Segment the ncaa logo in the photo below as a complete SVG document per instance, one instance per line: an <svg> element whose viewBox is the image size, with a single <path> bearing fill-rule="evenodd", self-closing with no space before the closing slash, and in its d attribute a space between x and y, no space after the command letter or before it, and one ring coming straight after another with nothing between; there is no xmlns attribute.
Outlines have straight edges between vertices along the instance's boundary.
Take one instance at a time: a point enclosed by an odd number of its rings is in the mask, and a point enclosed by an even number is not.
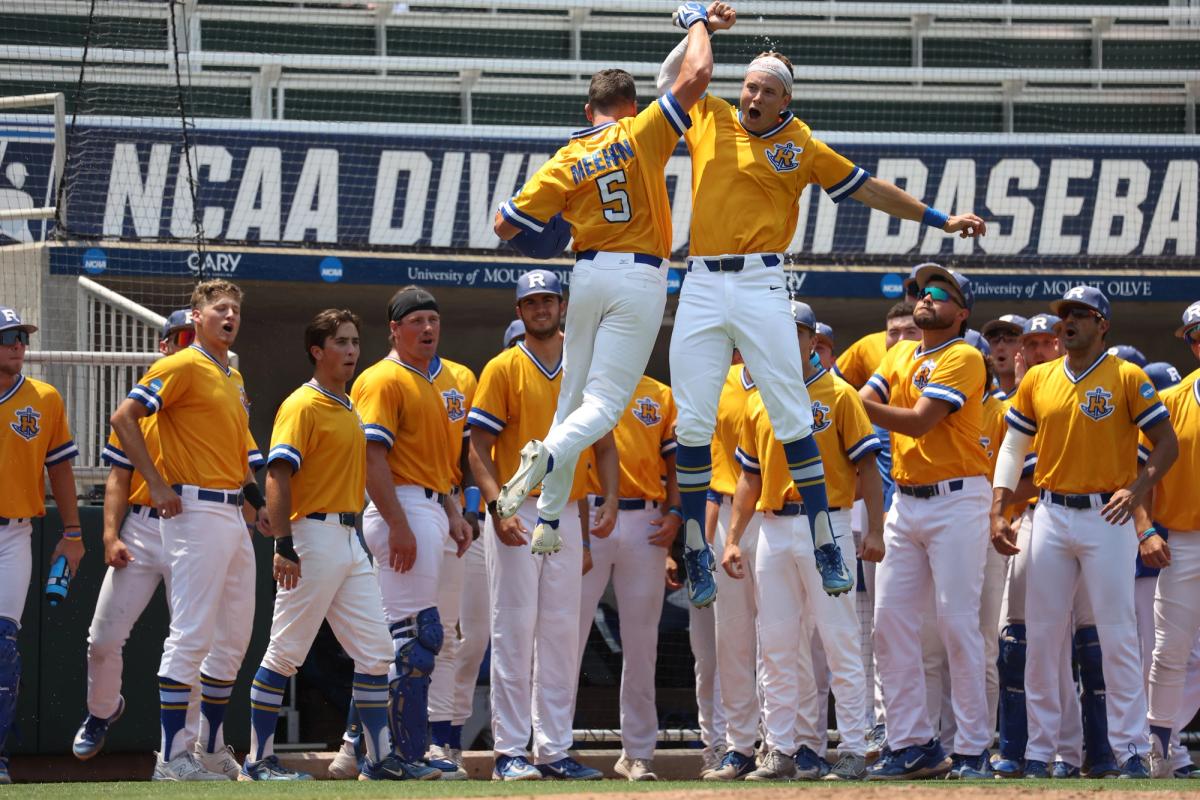
<svg viewBox="0 0 1200 800"><path fill-rule="evenodd" d="M936 361L932 359L928 359L918 367L913 377L912 382L915 387L919 390L923 390L929 383L933 372L936 367Z"/></svg>
<svg viewBox="0 0 1200 800"><path fill-rule="evenodd" d="M89 274L94 275L98 275L104 272L107 268L107 256L105 250L98 248L90 248L84 252L82 259L82 268Z"/></svg>
<svg viewBox="0 0 1200 800"><path fill-rule="evenodd" d="M450 422L456 422L462 419L466 416L465 403L465 395L459 392L456 389L453 388L441 393L446 409L448 418Z"/></svg>
<svg viewBox="0 0 1200 800"><path fill-rule="evenodd" d="M1080 404L1080 408L1085 415L1094 421L1099 421L1111 415L1115 409L1109 402L1113 395L1099 386L1085 394L1086 402Z"/></svg>
<svg viewBox="0 0 1200 800"><path fill-rule="evenodd" d="M17 421L9 424L13 431L28 441L36 437L40 431L39 422L41 414L34 410L30 405L25 408L14 412Z"/></svg>
<svg viewBox="0 0 1200 800"><path fill-rule="evenodd" d="M815 434L827 429L831 424L832 419L830 412L830 407L814 400L812 403L812 413L813 419L812 432Z"/></svg>
<svg viewBox="0 0 1200 800"><path fill-rule="evenodd" d="M322 280L331 283L340 281L343 276L344 270L342 262L337 257L329 256L319 262L319 273Z"/></svg>
<svg viewBox="0 0 1200 800"><path fill-rule="evenodd" d="M900 297L903 293L903 279L900 275L892 273L882 276L880 284L880 290L884 297L891 298Z"/></svg>
<svg viewBox="0 0 1200 800"><path fill-rule="evenodd" d="M648 397L636 398L632 411L633 415L645 426L650 427L657 425L662 421L660 413L660 405Z"/></svg>
<svg viewBox="0 0 1200 800"><path fill-rule="evenodd" d="M789 141L783 144L775 144L773 148L765 151L767 158L776 172L783 173L795 170L799 166L797 156L803 152L803 148L796 148L793 142Z"/></svg>

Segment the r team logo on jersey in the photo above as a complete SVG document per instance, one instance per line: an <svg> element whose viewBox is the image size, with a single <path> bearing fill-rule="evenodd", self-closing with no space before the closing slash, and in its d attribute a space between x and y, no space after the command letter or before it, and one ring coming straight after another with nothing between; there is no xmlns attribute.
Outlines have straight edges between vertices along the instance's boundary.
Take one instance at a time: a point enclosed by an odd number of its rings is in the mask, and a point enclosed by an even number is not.
<svg viewBox="0 0 1200 800"><path fill-rule="evenodd" d="M812 403L812 414L813 418L812 433L818 433L828 428L832 422L831 408L819 401L814 400Z"/></svg>
<svg viewBox="0 0 1200 800"><path fill-rule="evenodd" d="M659 424L662 420L660 409L660 404L655 402L648 397L641 397L636 400L632 412L635 417L647 427L651 427Z"/></svg>
<svg viewBox="0 0 1200 800"><path fill-rule="evenodd" d="M803 148L797 148L790 139L788 142L774 145L773 149L766 150L766 155L773 168L780 173L789 172L798 168L799 164L797 157L803 152Z"/></svg>
<svg viewBox="0 0 1200 800"><path fill-rule="evenodd" d="M450 422L456 422L462 419L466 416L467 411L465 404L466 396L452 388L441 393L446 409L448 418Z"/></svg>
<svg viewBox="0 0 1200 800"><path fill-rule="evenodd" d="M17 421L9 424L12 430L29 442L40 433L39 421L42 415L33 409L31 405L14 413Z"/></svg>
<svg viewBox="0 0 1200 800"><path fill-rule="evenodd" d="M1095 421L1101 420L1111 415L1115 409L1109 402L1113 396L1111 392L1105 391L1103 387L1098 386L1085 394L1088 402L1080 404L1080 408L1085 415Z"/></svg>
<svg viewBox="0 0 1200 800"><path fill-rule="evenodd" d="M933 372L937 365L936 359L928 359L918 367L912 378L913 385L919 390L924 390L929 383Z"/></svg>

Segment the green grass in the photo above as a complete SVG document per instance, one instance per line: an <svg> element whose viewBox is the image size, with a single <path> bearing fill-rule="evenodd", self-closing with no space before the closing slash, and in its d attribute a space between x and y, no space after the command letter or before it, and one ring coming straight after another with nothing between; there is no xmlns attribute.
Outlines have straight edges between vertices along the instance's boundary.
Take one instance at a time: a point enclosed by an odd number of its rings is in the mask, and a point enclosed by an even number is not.
<svg viewBox="0 0 1200 800"><path fill-rule="evenodd" d="M336 782L330 781L249 785L132 782L16 785L2 789L3 798L62 798L68 795L81 797L160 798L179 800L240 797L332 800L336 798L443 798L581 794L594 795L612 792L636 792L773 791L797 793L808 790L860 793L886 790L889 784L831 784L826 782L777 784L748 784L742 782L716 785L690 781L667 781L637 784L614 780L583 783L545 782L494 783L487 781L448 782L408 782L401 786L390 782ZM1073 794L1173 791L1189 792L1187 781L1086 781L1022 781L985 782L927 781L907 785L931 791L993 788L1008 795L1033 791L1059 791Z"/></svg>

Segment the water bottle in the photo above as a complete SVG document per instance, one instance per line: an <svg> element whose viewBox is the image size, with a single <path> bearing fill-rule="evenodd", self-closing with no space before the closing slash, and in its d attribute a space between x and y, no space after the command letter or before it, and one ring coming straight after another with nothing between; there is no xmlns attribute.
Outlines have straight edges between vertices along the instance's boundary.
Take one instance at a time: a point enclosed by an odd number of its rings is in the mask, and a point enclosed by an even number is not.
<svg viewBox="0 0 1200 800"><path fill-rule="evenodd" d="M51 607L56 606L66 598L71 578L71 572L65 555L60 555L51 566L46 586L46 598Z"/></svg>

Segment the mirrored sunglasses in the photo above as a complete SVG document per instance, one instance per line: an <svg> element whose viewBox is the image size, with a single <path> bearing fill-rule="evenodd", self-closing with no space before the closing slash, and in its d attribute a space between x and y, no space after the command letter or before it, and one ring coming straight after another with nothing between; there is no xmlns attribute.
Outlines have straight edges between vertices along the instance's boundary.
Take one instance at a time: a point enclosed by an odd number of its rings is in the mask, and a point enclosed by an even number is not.
<svg viewBox="0 0 1200 800"><path fill-rule="evenodd" d="M28 346L30 340L30 336L28 331L21 329L10 329L8 330L0 331L0 346L12 346L19 342L24 345Z"/></svg>

